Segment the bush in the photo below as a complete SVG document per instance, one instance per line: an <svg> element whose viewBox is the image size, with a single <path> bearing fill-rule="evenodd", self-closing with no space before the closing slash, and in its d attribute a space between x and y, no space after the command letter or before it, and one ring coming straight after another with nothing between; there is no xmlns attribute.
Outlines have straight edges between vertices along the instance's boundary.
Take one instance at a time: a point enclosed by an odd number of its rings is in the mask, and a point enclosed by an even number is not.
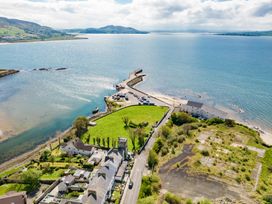
<svg viewBox="0 0 272 204"><path fill-rule="evenodd" d="M209 119L205 122L209 125L223 124L224 122L224 120L219 118L212 118L210 119Z"/></svg>
<svg viewBox="0 0 272 204"><path fill-rule="evenodd" d="M168 138L171 132L171 129L167 126L163 126L161 129L161 133L163 137Z"/></svg>
<svg viewBox="0 0 272 204"><path fill-rule="evenodd" d="M178 126L180 126L186 123L189 123L197 121L196 118L194 118L188 114L184 112L176 112L178 113L174 113L171 115L171 119L173 123L174 124Z"/></svg>
<svg viewBox="0 0 272 204"><path fill-rule="evenodd" d="M161 187L160 180L158 176L154 174L153 174L149 176L143 176L142 181L142 183L140 191L139 198L144 198L152 195L156 193L159 193L159 191Z"/></svg>
<svg viewBox="0 0 272 204"><path fill-rule="evenodd" d="M203 156L209 156L210 154L209 155L209 151L205 150L202 150L201 153Z"/></svg>
<svg viewBox="0 0 272 204"><path fill-rule="evenodd" d="M272 195L265 195L263 198L263 200L270 204L272 203Z"/></svg>
<svg viewBox="0 0 272 204"><path fill-rule="evenodd" d="M158 163L158 156L157 154L154 150L150 150L148 158L148 165L150 169L156 168L155 167Z"/></svg>
<svg viewBox="0 0 272 204"><path fill-rule="evenodd" d="M86 164L83 164L83 168L87 169L92 171L93 169L93 165L88 163L84 163Z"/></svg>
<svg viewBox="0 0 272 204"><path fill-rule="evenodd" d="M157 138L157 139L153 147L153 150L157 153L159 153L161 150L163 146L163 142L162 142L161 138Z"/></svg>
<svg viewBox="0 0 272 204"><path fill-rule="evenodd" d="M167 203L172 204L181 204L181 199L177 196L173 194L168 192L168 193L165 194L165 198L164 198Z"/></svg>
<svg viewBox="0 0 272 204"><path fill-rule="evenodd" d="M168 147L163 147L161 150L161 156L164 156L168 154L169 152L169 151Z"/></svg>
<svg viewBox="0 0 272 204"><path fill-rule="evenodd" d="M234 120L230 119L225 119L225 125L229 127L234 127L236 123L235 122Z"/></svg>

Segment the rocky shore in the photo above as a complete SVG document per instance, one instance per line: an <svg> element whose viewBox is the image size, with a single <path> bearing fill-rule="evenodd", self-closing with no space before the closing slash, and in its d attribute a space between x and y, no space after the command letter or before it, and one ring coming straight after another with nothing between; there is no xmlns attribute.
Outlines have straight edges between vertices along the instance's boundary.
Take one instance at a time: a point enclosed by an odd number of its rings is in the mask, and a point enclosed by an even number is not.
<svg viewBox="0 0 272 204"><path fill-rule="evenodd" d="M19 72L19 70L13 70L15 69L10 70L4 69L0 69L0 78L3 77L14 74Z"/></svg>

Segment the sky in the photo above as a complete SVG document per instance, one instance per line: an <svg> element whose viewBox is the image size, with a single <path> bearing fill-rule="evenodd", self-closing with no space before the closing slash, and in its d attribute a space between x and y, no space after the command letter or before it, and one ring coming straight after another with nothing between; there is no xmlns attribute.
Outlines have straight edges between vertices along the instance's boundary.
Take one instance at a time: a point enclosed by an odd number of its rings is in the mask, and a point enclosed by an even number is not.
<svg viewBox="0 0 272 204"><path fill-rule="evenodd" d="M118 25L129 26L148 31L153 30L174 30L178 31L195 30L220 31L251 30L272 30L272 0L0 0L0 16L31 21L58 29L67 28L101 27L107 25Z"/></svg>

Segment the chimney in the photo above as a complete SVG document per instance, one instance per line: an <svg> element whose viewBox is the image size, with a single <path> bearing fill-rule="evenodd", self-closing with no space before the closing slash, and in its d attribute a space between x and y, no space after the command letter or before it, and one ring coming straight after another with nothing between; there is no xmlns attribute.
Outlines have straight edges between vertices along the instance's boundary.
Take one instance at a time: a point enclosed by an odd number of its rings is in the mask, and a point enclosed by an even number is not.
<svg viewBox="0 0 272 204"><path fill-rule="evenodd" d="M98 177L102 176L105 180L106 178L106 174L104 173L99 172L98 175Z"/></svg>
<svg viewBox="0 0 272 204"><path fill-rule="evenodd" d="M88 189L88 196L90 196L91 195L96 201L97 199L97 195L96 190Z"/></svg>
<svg viewBox="0 0 272 204"><path fill-rule="evenodd" d="M106 161L110 160L110 161L114 162L114 158L110 156L106 156L105 162Z"/></svg>

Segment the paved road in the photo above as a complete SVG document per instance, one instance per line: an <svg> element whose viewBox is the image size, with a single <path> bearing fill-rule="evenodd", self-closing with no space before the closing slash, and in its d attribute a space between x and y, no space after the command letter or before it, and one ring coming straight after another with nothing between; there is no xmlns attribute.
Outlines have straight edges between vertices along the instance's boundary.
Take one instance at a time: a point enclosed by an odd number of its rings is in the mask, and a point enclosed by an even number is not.
<svg viewBox="0 0 272 204"><path fill-rule="evenodd" d="M155 141L155 137L158 133L159 128L167 122L169 117L170 117L172 112L174 109L174 107L167 104L166 103L162 104L162 102L158 100L157 99L156 104L165 105L168 106L170 110L169 111L166 116L155 130L153 134L145 148L145 149L141 154L136 156L133 168L130 177L133 182L133 188L131 189L128 188L129 182L127 182L127 184L125 188L124 193L122 197L121 204L136 204L138 199L138 195L140 190L141 182L143 173L145 169L145 164L147 163L147 159L149 151L152 148ZM128 89L132 92L137 94L142 95L142 93L129 87L125 87ZM156 100L155 98L152 100Z"/></svg>

